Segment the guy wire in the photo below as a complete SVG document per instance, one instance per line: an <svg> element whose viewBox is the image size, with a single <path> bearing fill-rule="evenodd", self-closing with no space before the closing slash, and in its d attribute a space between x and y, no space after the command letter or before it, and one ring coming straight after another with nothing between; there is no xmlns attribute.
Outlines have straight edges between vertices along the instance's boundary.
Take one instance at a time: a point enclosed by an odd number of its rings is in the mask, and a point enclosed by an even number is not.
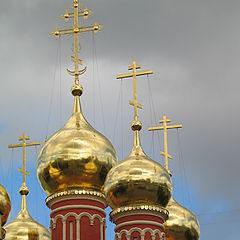
<svg viewBox="0 0 240 240"><path fill-rule="evenodd" d="M149 100L150 110L151 120L151 124L152 126L158 122L156 115L156 114L153 98L151 87L150 81L149 79L149 75L147 75L148 90ZM157 133L157 144L160 148L160 134L158 130ZM153 146L153 147L154 148L154 142L154 140L152 144ZM152 138L153 140L154 138L154 134L153 134ZM154 155L154 149L153 150L153 153ZM154 131L152 132L154 133ZM155 159L155 156L153 155L154 156Z"/></svg>
<svg viewBox="0 0 240 240"><path fill-rule="evenodd" d="M58 40L57 50L56 55L55 68L53 76L53 80L51 89L50 94L49 107L48 112L48 116L47 120L46 129L45 141L47 140L48 136L49 125L52 108L53 94L53 93L55 85L56 75L57 68L59 56L59 52L60 44Z"/></svg>
<svg viewBox="0 0 240 240"><path fill-rule="evenodd" d="M94 56L93 60L94 58L96 62L96 66L97 80L96 78L97 82L99 91L98 94L100 101L100 106L102 118L103 126L104 135L106 134L107 136L107 131L105 121L105 117L103 104L102 91L101 85L100 83L99 70L98 63L97 52L95 40L95 36L93 32L92 34L93 38L93 52Z"/></svg>
<svg viewBox="0 0 240 240"><path fill-rule="evenodd" d="M189 187L186 174L186 170L184 161L182 149L181 144L180 135L178 129L177 130L177 139L179 151L179 162L183 164L179 164L182 166L183 174L183 182L185 183L187 196L190 206L192 207L192 204L190 196ZM185 192L184 190L183 192Z"/></svg>
<svg viewBox="0 0 240 240"><path fill-rule="evenodd" d="M59 102L60 114L60 127L62 127L62 80L61 75L62 77L61 64L61 35L59 38L59 49L60 47L59 55L59 59L60 71L59 82L60 80L59 89L60 92L59 93L60 100L59 98L60 104Z"/></svg>

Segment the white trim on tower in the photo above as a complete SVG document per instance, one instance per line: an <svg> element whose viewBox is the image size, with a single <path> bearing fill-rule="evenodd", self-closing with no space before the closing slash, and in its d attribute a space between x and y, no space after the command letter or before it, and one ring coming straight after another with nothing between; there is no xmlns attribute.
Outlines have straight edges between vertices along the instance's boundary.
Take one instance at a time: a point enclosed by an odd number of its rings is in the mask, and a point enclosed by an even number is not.
<svg viewBox="0 0 240 240"><path fill-rule="evenodd" d="M145 224L150 225L154 225L159 227L163 229L163 230L165 229L163 224L158 223L153 221L141 220L137 221L139 220L133 220L135 221L130 221L121 223L116 226L115 228L115 232L121 227L127 226L130 225L139 224L143 225Z"/></svg>
<svg viewBox="0 0 240 240"><path fill-rule="evenodd" d="M141 236L141 240L144 240L146 232L150 232L152 239L153 240L155 240L156 236L156 234L158 234L160 238L160 240L165 240L165 236L164 232L161 232L161 231L157 229L153 230L150 228L141 229L137 227L135 227L128 230L124 230L126 229L121 230L120 233L116 233L115 238L115 240L121 240L122 234L126 234L126 236L127 240L130 240L131 238L131 234L136 231L139 232L140 236Z"/></svg>
<svg viewBox="0 0 240 240"><path fill-rule="evenodd" d="M121 218L129 216L137 215L140 216L138 215L143 215L154 216L162 219L163 223L165 221L162 215L161 214L161 213L151 210L150 211L146 210L134 210L131 212L121 212L117 214L116 213L113 217L113 220L116 221Z"/></svg>
<svg viewBox="0 0 240 240"><path fill-rule="evenodd" d="M55 213L62 210L73 209L86 209L95 210L100 212L103 213L104 216L106 216L106 215L105 211L101 208L95 206L81 205L67 205L69 206L65 206L59 207L55 209L50 213L50 217Z"/></svg>

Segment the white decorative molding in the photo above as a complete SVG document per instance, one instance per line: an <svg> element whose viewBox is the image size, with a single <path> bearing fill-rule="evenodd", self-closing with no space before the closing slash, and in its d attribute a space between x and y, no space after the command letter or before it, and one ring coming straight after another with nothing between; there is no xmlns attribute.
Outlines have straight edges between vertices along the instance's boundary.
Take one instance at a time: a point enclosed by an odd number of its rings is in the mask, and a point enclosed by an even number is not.
<svg viewBox="0 0 240 240"><path fill-rule="evenodd" d="M81 199L87 200L91 200L99 202L104 205L105 208L107 205L105 198L105 196L103 193L95 191L77 190L66 190L68 191L64 191L53 194L46 198L46 205L50 208L51 208L53 204L60 202L64 200Z"/></svg>
<svg viewBox="0 0 240 240"><path fill-rule="evenodd" d="M52 223L53 229L57 228L56 227L56 225L57 219L61 218L63 223L64 216L60 214L58 215L54 218L50 218L52 219L50 220ZM64 221L65 221L65 220L64 219Z"/></svg>
<svg viewBox="0 0 240 240"><path fill-rule="evenodd" d="M74 212L70 212L63 216L64 215L60 214L56 215L53 219L52 217L50 221L52 224L52 230L56 228L56 222L59 217L62 221L63 227L63 240L66 240L66 224L67 218L71 216L75 217L77 226L76 231L77 231L76 236L77 234L77 240L80 240L80 221L82 217L86 216L88 217L90 221L90 225L93 226L95 218L99 219L100 223L100 233L101 239L99 240L103 240L104 232L103 233L104 229L105 220L104 216L103 218L98 214L94 214L92 215L87 212L83 212L79 214L77 214Z"/></svg>
<svg viewBox="0 0 240 240"><path fill-rule="evenodd" d="M137 206L132 206L120 207L114 210L110 213L110 219L112 222L115 216L115 215L119 215L121 213L131 212L131 213L138 210L139 211L157 212L161 214L164 221L165 222L168 218L169 213L167 209L164 208L159 206L149 205L135 205Z"/></svg>
<svg viewBox="0 0 240 240"><path fill-rule="evenodd" d="M73 221L69 222L70 232L70 240L73 240L73 222L71 222Z"/></svg>
<svg viewBox="0 0 240 240"><path fill-rule="evenodd" d="M162 236L162 240L165 240L166 235L165 234L163 231Z"/></svg>
<svg viewBox="0 0 240 240"><path fill-rule="evenodd" d="M115 232L121 227L132 225L136 224L140 224L142 225L146 224L150 225L154 225L163 229L164 230L165 230L164 225L160 223L154 222L156 221L140 220L132 220L134 221L129 221L121 223L116 226L114 230L115 230Z"/></svg>
<svg viewBox="0 0 240 240"><path fill-rule="evenodd" d="M120 233L116 233L115 236L115 240L121 240L122 235L125 234L126 234L126 236L127 240L130 240L131 238L131 234L134 232L139 232L140 236L141 236L141 240L144 240L145 236L146 233L149 232L151 234L152 240L155 240L157 233L159 236L160 240L165 240L165 236L164 232L161 232L161 231L157 229L153 230L150 228L141 229L137 227L134 227L129 230L125 230L125 229L120 231Z"/></svg>
<svg viewBox="0 0 240 240"><path fill-rule="evenodd" d="M72 190L67 190L58 192L51 195L46 198L46 202L47 202L52 199L60 196L69 195L85 195L85 194L89 195L93 195L97 196L102 197L104 198L105 196L104 194L98 191L89 190L85 190L71 189Z"/></svg>
<svg viewBox="0 0 240 240"><path fill-rule="evenodd" d="M76 229L77 233L76 234L77 240L80 240L80 218L77 218L76 221L76 225L77 223Z"/></svg>
<svg viewBox="0 0 240 240"><path fill-rule="evenodd" d="M95 210L100 212L103 213L104 216L106 216L106 212L102 209L98 207L94 206L82 205L66 205L68 206L64 206L56 208L50 213L50 217L52 217L53 214L57 212L62 210L73 209L86 209Z"/></svg>
<svg viewBox="0 0 240 240"><path fill-rule="evenodd" d="M66 220L63 219L62 221L63 225L63 240L66 240Z"/></svg>

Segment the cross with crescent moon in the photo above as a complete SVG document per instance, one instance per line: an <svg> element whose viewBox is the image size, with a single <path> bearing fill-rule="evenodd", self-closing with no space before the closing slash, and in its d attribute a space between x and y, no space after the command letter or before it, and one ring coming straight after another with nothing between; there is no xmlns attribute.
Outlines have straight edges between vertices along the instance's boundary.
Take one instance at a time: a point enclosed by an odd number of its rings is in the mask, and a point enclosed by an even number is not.
<svg viewBox="0 0 240 240"><path fill-rule="evenodd" d="M169 153L168 155L167 137L167 129L182 128L182 126L181 124L177 125L167 125L168 122L171 122L171 120L169 119L164 115L162 120L159 120L159 123L163 123L163 126L155 127L151 127L147 129L150 131L159 130L163 130L164 132L164 152L160 151L160 154L164 156L165 160L165 167L168 171L168 158L172 159L172 157Z"/></svg>
<svg viewBox="0 0 240 240"><path fill-rule="evenodd" d="M73 34L74 38L74 56L71 56L71 59L74 63L75 68L73 72L67 69L67 71L71 76L75 76L75 83L78 84L79 82L79 75L81 75L86 71L87 67L81 70L79 70L79 64L82 64L82 62L79 58L79 39L78 39L80 32L93 31L96 35L101 28L102 30L102 26L95 22L93 26L85 27L80 27L79 24L78 17L82 16L85 20L87 19L89 15L92 15L92 11L89 11L88 8L84 8L84 10L80 12L79 11L79 7L83 6L82 5L78 0L74 0L74 3L69 6L74 9L73 13L69 13L66 9L64 14L59 17L65 20L65 22L68 22L70 18L74 18L74 24L72 29L63 30L59 30L57 26L54 33L52 31L51 35L58 39L60 35L71 34Z"/></svg>

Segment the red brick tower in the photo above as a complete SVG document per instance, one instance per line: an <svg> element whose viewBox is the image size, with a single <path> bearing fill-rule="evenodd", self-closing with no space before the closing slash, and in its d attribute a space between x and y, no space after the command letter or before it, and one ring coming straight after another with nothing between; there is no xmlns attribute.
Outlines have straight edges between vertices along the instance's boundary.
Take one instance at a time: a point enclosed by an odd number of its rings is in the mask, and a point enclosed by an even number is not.
<svg viewBox="0 0 240 240"><path fill-rule="evenodd" d="M57 239L68 240L86 240L90 239L105 240L105 232L106 224L105 217L106 215L104 210L106 206L105 196L101 193L96 191L74 190L68 190L53 194L46 199L46 202L48 206L52 211L50 215L51 218L50 225L53 240Z"/></svg>

